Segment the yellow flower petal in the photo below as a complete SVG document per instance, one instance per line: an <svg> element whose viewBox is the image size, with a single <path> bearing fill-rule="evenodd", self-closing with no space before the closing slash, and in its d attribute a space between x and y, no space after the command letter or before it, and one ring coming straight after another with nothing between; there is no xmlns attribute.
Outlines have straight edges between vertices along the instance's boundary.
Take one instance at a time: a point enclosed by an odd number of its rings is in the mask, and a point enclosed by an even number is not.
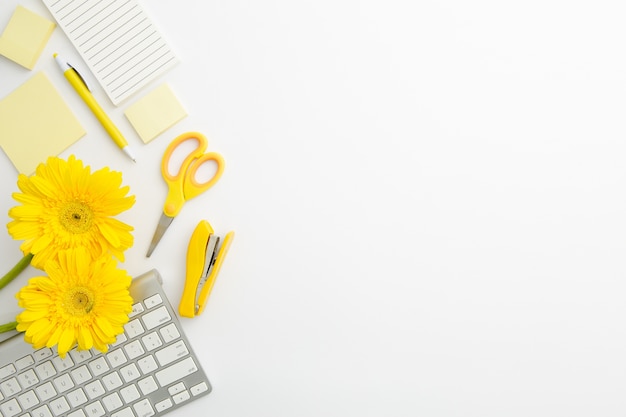
<svg viewBox="0 0 626 417"><path fill-rule="evenodd" d="M34 254L31 265L43 269L47 261L58 259L58 253L62 250L85 247L93 259L112 253L118 260L123 260L123 252L133 244L132 228L113 217L133 206L136 198L128 194L129 186L122 186L122 174L105 168L92 173L90 167L84 167L82 162L71 155L67 161L54 157L49 158L45 163L38 166L35 174L29 177L20 174L18 181L19 193L14 193L13 197L20 205L9 210L10 221L6 227L13 238L24 241L21 247L22 251Z"/></svg>
<svg viewBox="0 0 626 417"><path fill-rule="evenodd" d="M19 331L25 332L25 341L39 347L45 346L52 347L57 345L59 354L63 356L76 345L81 349L89 349L93 347L102 351L108 351L108 344L114 343L117 335L123 332L123 326L128 320L128 314L131 310L133 301L128 291L132 279L125 271L118 269L116 262L110 256L92 260L84 247L72 250L61 251L55 260L48 262L45 269L49 276L34 277L17 293L18 304L25 309L17 317Z"/></svg>

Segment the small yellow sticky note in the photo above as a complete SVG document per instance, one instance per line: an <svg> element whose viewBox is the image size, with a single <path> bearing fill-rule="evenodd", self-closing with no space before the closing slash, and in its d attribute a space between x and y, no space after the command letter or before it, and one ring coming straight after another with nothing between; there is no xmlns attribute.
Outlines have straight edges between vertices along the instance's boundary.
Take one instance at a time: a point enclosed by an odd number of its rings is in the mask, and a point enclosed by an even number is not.
<svg viewBox="0 0 626 417"><path fill-rule="evenodd" d="M124 113L145 144L149 142L181 120L188 114L182 106L170 88L167 84L163 84L130 106Z"/></svg>
<svg viewBox="0 0 626 417"><path fill-rule="evenodd" d="M21 6L17 6L15 11L0 38L0 54L27 68L32 70L50 37L55 27L55 23L45 18L40 16Z"/></svg>
<svg viewBox="0 0 626 417"><path fill-rule="evenodd" d="M87 133L48 78L43 72L38 72L6 97L0 101L0 145L11 161L19 172L28 175L32 174L39 163L44 162L50 156L56 156Z"/></svg>

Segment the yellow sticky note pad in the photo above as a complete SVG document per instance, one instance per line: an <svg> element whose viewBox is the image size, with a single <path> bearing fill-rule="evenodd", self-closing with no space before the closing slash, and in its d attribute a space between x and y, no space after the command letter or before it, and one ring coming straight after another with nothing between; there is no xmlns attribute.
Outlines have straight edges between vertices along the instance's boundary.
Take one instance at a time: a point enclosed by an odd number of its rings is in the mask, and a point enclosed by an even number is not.
<svg viewBox="0 0 626 417"><path fill-rule="evenodd" d="M55 23L45 18L40 16L21 6L17 6L15 11L0 38L0 54L29 69L33 69L55 27Z"/></svg>
<svg viewBox="0 0 626 417"><path fill-rule="evenodd" d="M87 133L48 78L43 72L38 72L6 97L0 101L0 145L11 161L19 172L28 175L32 174L39 163L44 162L50 156L56 156Z"/></svg>
<svg viewBox="0 0 626 417"><path fill-rule="evenodd" d="M124 113L145 144L149 142L181 120L188 114L167 84L163 84L151 92L140 99L128 108Z"/></svg>

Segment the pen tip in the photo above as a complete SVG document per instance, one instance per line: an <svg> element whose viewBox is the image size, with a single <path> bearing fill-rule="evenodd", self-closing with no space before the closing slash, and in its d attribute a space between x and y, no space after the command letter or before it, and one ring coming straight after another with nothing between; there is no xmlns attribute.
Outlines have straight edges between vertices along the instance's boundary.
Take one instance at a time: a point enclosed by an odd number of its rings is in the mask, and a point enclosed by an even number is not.
<svg viewBox="0 0 626 417"><path fill-rule="evenodd" d="M58 53L54 53L53 56L53 58L56 58L58 55Z"/></svg>

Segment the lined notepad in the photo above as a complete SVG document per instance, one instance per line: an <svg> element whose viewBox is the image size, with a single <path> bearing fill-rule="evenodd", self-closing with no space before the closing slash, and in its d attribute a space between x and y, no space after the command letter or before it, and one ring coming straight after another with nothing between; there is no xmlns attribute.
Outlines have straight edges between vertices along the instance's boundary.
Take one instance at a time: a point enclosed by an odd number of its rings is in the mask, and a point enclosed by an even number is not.
<svg viewBox="0 0 626 417"><path fill-rule="evenodd" d="M42 0L80 54L114 105L118 105L178 62L175 54L136 0Z"/></svg>

